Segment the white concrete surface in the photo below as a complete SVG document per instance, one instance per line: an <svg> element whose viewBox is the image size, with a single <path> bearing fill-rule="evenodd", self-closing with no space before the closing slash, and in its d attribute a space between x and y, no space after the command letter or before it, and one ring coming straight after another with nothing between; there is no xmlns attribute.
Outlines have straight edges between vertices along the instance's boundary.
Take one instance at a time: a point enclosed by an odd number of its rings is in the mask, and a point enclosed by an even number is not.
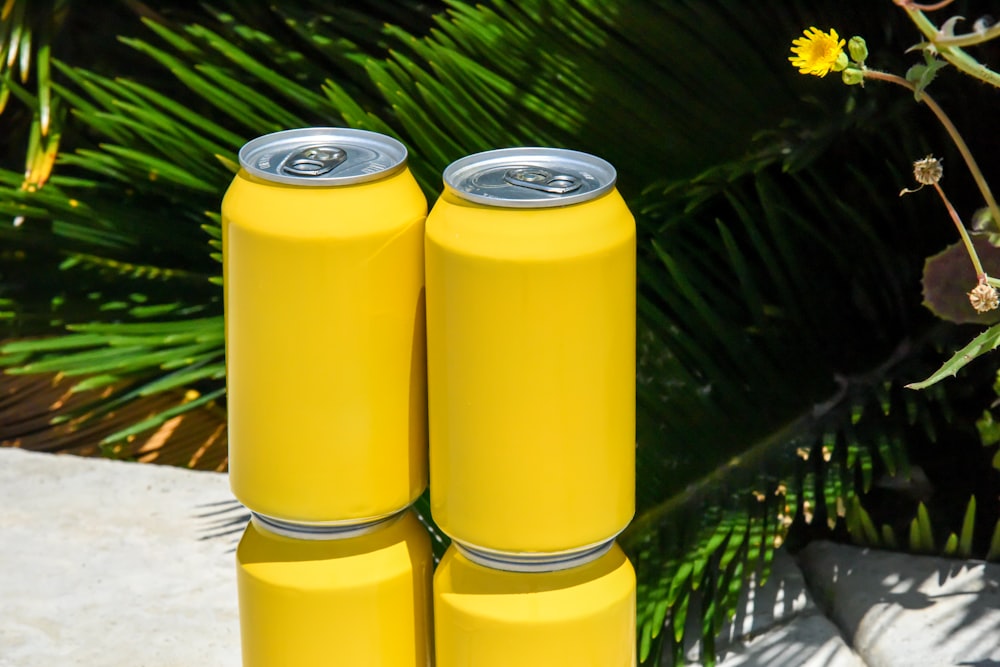
<svg viewBox="0 0 1000 667"><path fill-rule="evenodd" d="M910 556L817 541L807 546L798 557L815 598L871 667L892 667L906 665L925 667L959 666L1000 667L1000 565L932 557Z"/></svg>
<svg viewBox="0 0 1000 667"><path fill-rule="evenodd" d="M787 623L776 626L761 635L743 637L743 641L731 645L719 667L864 667L866 663L845 643L837 628L830 620L815 612L798 616Z"/></svg>
<svg viewBox="0 0 1000 667"><path fill-rule="evenodd" d="M742 594L736 616L723 627L715 642L715 655L718 667L864 667L864 663L845 641L836 625L822 615L811 596L801 571L793 558L783 551L778 551L775 555L770 576L761 587L754 578ZM701 642L693 639L699 635L700 619L690 618L687 635L691 640L684 653L689 665L703 665Z"/></svg>
<svg viewBox="0 0 1000 667"><path fill-rule="evenodd" d="M226 475L98 459L42 454L0 447L0 667L175 667L179 666L234 667L241 665L234 553L247 516L231 495Z"/></svg>

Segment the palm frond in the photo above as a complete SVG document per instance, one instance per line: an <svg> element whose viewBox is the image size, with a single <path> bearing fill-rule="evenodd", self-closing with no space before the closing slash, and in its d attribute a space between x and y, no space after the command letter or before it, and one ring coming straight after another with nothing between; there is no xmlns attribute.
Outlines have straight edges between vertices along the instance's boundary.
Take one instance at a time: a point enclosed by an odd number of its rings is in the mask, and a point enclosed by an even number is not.
<svg viewBox="0 0 1000 667"><path fill-rule="evenodd" d="M52 161L59 145L60 119L53 96L51 71L53 38L58 26L64 20L69 0L45 0L41 2L25 0L8 0L0 10L0 114L4 111L12 93L26 102L33 116L25 160L24 185L36 188L42 186L50 175ZM23 94L21 86L30 81L34 82L34 95L28 96Z"/></svg>
<svg viewBox="0 0 1000 667"><path fill-rule="evenodd" d="M878 367L872 373L847 380L830 400L810 410L684 490L642 513L621 538L636 559L640 590L639 622L640 659L655 661L663 651L680 664L687 658L713 665L712 640L732 613L747 575L753 573L759 581L767 577L774 551L797 532L834 533L862 545L888 547L898 538L905 544L913 532L912 551L948 553L950 542L952 551L983 557L990 518L979 521L978 546L973 548L975 503L966 506L962 522L948 530L932 529L927 508L915 502L913 528L880 525L863 507L879 476L902 480L910 478L909 447L920 437L931 439L954 420L950 399L944 392L918 393L906 390L897 379L886 386L884 377L904 375L909 371L897 366L902 356L888 360L894 371Z"/></svg>
<svg viewBox="0 0 1000 667"><path fill-rule="evenodd" d="M135 399L167 391L193 387L205 382L216 383L225 377L222 318L211 317L202 319L184 319L172 322L72 325L68 329L77 332L68 336L11 342L0 349L4 355L10 355L21 365L6 371L10 374L32 374L57 372L68 378L82 378L68 389L71 394L107 386L115 386L115 391L73 410L66 410L56 418L55 423L84 418L91 419L109 413ZM220 397L225 389L215 387L204 395L195 396L107 436L103 442L110 444L159 425L168 420ZM29 362L24 362L24 354L31 354Z"/></svg>
<svg viewBox="0 0 1000 667"><path fill-rule="evenodd" d="M73 409L92 401L103 392L112 391L109 387L72 393L67 390L73 381L56 375L37 374L33 375L0 376L0 446L23 448L30 451L58 452L89 456L105 455L120 459L180 466L204 470L225 471L228 463L225 412L210 402L167 420L158 428L109 444L99 444L110 434L171 407L181 400L187 391L167 392L131 401L119 411L86 421L67 421L53 426L49 421L64 408Z"/></svg>

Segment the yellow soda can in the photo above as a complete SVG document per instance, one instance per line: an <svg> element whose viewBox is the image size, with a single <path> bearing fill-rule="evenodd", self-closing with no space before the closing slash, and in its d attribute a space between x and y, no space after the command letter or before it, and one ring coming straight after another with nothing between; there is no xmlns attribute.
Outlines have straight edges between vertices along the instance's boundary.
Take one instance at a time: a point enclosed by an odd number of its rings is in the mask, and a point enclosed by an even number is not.
<svg viewBox="0 0 1000 667"><path fill-rule="evenodd" d="M635 457L635 269L636 237L634 219L615 187L616 171L606 160L575 151L546 148L512 148L476 154L453 162L444 172L445 189L428 216L425 247L427 303L431 499L434 521L453 539L484 552L533 554L543 561L563 552L584 552L611 539L626 527L634 513Z"/></svg>
<svg viewBox="0 0 1000 667"><path fill-rule="evenodd" d="M291 665L370 665L374 667L428 667L433 661L431 584L433 563L429 534L412 511L359 527L339 530L326 527L298 531L295 526L277 524L254 514L236 551L243 667L287 667Z"/></svg>
<svg viewBox="0 0 1000 667"><path fill-rule="evenodd" d="M514 571L498 569L475 562L457 543L453 543L438 565L433 584L436 667L549 667L553 665L592 665L596 667L633 667L636 663L636 583L634 570L621 548L611 542L602 554L568 568L551 571Z"/></svg>
<svg viewBox="0 0 1000 667"><path fill-rule="evenodd" d="M398 512L421 494L427 483L426 382L423 241L427 201L406 166L407 150L399 141L377 133L343 128L303 128L266 135L250 141L239 151L240 167L222 202L227 384L231 485L235 496L254 513L303 524L358 524Z"/></svg>

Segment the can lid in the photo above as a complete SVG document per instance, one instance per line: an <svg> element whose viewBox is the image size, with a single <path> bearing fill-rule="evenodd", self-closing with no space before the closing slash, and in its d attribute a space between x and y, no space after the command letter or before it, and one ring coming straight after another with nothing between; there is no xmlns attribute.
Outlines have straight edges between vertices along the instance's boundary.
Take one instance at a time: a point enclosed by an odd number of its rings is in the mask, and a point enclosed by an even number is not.
<svg viewBox="0 0 1000 667"><path fill-rule="evenodd" d="M452 163L443 172L444 185L459 197L480 204L497 207L528 208L561 207L594 199L613 189L617 178L616 169L607 161L589 154L573 150L539 147L524 147L492 150L467 156Z"/></svg>
<svg viewBox="0 0 1000 667"><path fill-rule="evenodd" d="M373 132L347 128L317 127L286 130L261 136L246 143L239 151L239 160L242 167L255 176L269 181L302 186L339 186L379 180L406 167L407 151L404 145L391 137Z"/></svg>

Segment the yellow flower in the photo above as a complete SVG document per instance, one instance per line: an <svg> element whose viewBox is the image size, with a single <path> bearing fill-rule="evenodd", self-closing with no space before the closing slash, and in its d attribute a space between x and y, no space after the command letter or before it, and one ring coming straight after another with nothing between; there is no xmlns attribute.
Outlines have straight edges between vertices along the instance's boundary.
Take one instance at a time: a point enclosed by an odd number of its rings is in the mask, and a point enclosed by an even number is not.
<svg viewBox="0 0 1000 667"><path fill-rule="evenodd" d="M793 46L791 50L794 55L788 58L791 63L798 68L801 74L811 74L823 77L831 71L842 71L848 64L846 54L842 51L846 40L840 39L835 30L831 29L829 33L825 33L813 26L804 32L804 37L793 40Z"/></svg>

